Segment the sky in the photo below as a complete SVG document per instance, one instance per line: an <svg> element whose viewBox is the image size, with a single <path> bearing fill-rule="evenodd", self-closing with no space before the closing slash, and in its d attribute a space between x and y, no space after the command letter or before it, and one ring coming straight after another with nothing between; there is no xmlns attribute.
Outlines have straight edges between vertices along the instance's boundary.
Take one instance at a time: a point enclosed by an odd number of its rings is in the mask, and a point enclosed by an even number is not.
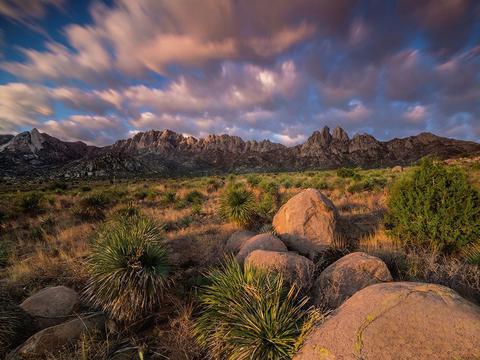
<svg viewBox="0 0 480 360"><path fill-rule="evenodd" d="M0 0L0 134L14 134L35 128L64 140L85 142L102 146L150 129L167 129L201 138L211 133L237 135L245 139L269 139L289 146L304 142L313 131L323 128L341 126L350 134L369 133L382 140L413 135L426 131L444 136L480 142L480 0L120 0Z"/></svg>

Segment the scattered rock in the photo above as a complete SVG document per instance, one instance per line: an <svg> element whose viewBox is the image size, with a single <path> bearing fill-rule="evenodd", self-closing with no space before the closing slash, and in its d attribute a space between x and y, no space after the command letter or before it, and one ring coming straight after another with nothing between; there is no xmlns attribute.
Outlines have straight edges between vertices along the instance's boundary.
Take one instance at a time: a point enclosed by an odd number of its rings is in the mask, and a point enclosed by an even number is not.
<svg viewBox="0 0 480 360"><path fill-rule="evenodd" d="M311 258L326 248L334 244L336 238L337 222L339 217L337 209L329 199L318 191L314 189L306 189L301 192L290 199L287 203L283 205L273 219L273 225L276 231L289 248Z"/></svg>
<svg viewBox="0 0 480 360"><path fill-rule="evenodd" d="M292 252L282 252L262 250L254 250L245 258L245 265L252 266L270 271L281 272L288 281L292 282L297 282L300 284L306 284L310 281L311 274L314 268L314 263L305 257Z"/></svg>
<svg viewBox="0 0 480 360"><path fill-rule="evenodd" d="M80 302L78 294L73 290L64 286L56 286L43 289L26 299L20 306L32 316L35 318L36 325L40 329L42 329L56 325L65 321L65 318L72 314L75 309L79 306Z"/></svg>
<svg viewBox="0 0 480 360"><path fill-rule="evenodd" d="M315 286L315 301L317 305L326 305L330 308L336 308L355 293L360 290L368 286L381 282L392 281L392 277L385 263L380 259L362 252L355 252L341 258L326 268L320 275Z"/></svg>
<svg viewBox="0 0 480 360"><path fill-rule="evenodd" d="M41 356L48 353L52 354L66 346L74 343L80 339L83 333L88 332L103 331L105 326L105 317L102 312L81 318L78 318L62 324L47 328L35 334L28 339L10 355L9 359L14 359L26 357Z"/></svg>
<svg viewBox="0 0 480 360"><path fill-rule="evenodd" d="M287 248L283 242L276 237L269 233L264 233L252 237L245 242L238 253L236 257L237 261L243 264L245 259L252 251L257 250L267 250L281 252L288 252Z"/></svg>
<svg viewBox="0 0 480 360"><path fill-rule="evenodd" d="M469 302L447 287L431 284L401 282L376 284L359 291L350 298L329 318L309 335L301 351L295 356L293 360L336 360L378 359L387 360L399 359L406 360L428 360L477 359L480 353L480 307Z"/></svg>
<svg viewBox="0 0 480 360"><path fill-rule="evenodd" d="M244 243L249 239L254 236L255 236L255 233L245 230L240 230L235 232L231 235L227 241L225 248L225 252L230 253L237 254Z"/></svg>

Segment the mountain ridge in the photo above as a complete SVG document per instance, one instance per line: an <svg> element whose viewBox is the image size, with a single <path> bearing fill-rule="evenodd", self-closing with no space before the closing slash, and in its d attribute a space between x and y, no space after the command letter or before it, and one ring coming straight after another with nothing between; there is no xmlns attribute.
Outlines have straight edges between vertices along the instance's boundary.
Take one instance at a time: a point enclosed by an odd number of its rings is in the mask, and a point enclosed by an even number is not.
<svg viewBox="0 0 480 360"><path fill-rule="evenodd" d="M312 169L329 169L345 166L378 167L410 164L427 155L431 155L443 158L457 157L463 155L480 153L480 144L473 142L442 137L429 133L422 133L404 138L396 138L386 141L381 141L368 134L356 134L350 138L347 132L340 127L336 127L332 133L327 126L320 130L314 131L304 143L289 147L269 140L244 140L240 137L225 134L219 135L209 135L203 138L197 138L180 134L170 130L151 130L139 133L128 139L121 139L110 145L103 147L90 146L82 142L65 142L35 129L12 136L1 136L0 141L0 169L6 177L22 177L41 176L74 178L79 177L90 177L171 175L197 173L224 173L234 171L242 172L255 171L288 171Z"/></svg>

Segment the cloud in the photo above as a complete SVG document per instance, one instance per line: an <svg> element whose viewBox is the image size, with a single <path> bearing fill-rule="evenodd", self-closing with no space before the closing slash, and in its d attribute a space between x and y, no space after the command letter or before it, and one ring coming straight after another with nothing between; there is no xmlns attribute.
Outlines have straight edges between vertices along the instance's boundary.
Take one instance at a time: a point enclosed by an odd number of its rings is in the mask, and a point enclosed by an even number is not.
<svg viewBox="0 0 480 360"><path fill-rule="evenodd" d="M44 17L46 15L47 7L51 6L60 8L64 5L64 0L0 0L0 15L8 18L15 21L22 22L26 22L30 20Z"/></svg>
<svg viewBox="0 0 480 360"><path fill-rule="evenodd" d="M0 85L0 132L7 132L12 131L18 127L27 126L33 127L37 125L39 117L50 116L53 114L52 104L47 92L42 86L33 86L21 83L10 83L5 85Z"/></svg>
<svg viewBox="0 0 480 360"><path fill-rule="evenodd" d="M124 121L118 118L114 117L79 115L74 115L62 120L49 120L38 126L39 130L66 141L83 141L89 144L102 145L109 145L120 138L125 137L128 132Z"/></svg>
<svg viewBox="0 0 480 360"><path fill-rule="evenodd" d="M214 61L229 59L253 61L269 60L318 33L330 32L344 26L354 0L345 0L333 2L324 0L278 1L273 9L268 0L248 0L241 3L233 0L205 0L200 3L194 0L171 1L143 0L134 1L118 0L112 8L97 2L91 7L92 25L69 25L64 30L68 47L56 42L47 41L45 51L23 49L24 61L7 62L1 65L3 69L29 79L72 79L92 81L100 75L112 77L112 72L118 71L135 76L151 71L164 74L168 72L168 67L173 65L198 66Z"/></svg>

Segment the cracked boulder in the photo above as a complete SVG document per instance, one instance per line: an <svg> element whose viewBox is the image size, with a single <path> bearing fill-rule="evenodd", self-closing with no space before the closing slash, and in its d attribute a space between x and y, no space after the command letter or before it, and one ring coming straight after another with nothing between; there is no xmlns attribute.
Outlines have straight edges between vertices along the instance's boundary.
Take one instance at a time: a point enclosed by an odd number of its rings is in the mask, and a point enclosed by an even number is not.
<svg viewBox="0 0 480 360"><path fill-rule="evenodd" d="M350 298L323 323L309 334L302 348L293 360L341 360L374 359L391 360L395 359L410 360L427 360L478 359L480 352L480 307L466 300L447 287L431 284L406 282L376 284L359 291Z"/></svg>
<svg viewBox="0 0 480 360"><path fill-rule="evenodd" d="M324 195L317 190L309 188L294 196L280 208L273 220L273 225L277 233L289 248L311 258L334 244L338 234L337 224L339 218L338 211L332 202Z"/></svg>
<svg viewBox="0 0 480 360"><path fill-rule="evenodd" d="M382 282L392 281L392 277L385 263L380 259L362 252L354 252L343 257L326 268L320 275L315 285L315 302L318 306L322 305L332 309L338 307L347 299L360 290L370 285Z"/></svg>

